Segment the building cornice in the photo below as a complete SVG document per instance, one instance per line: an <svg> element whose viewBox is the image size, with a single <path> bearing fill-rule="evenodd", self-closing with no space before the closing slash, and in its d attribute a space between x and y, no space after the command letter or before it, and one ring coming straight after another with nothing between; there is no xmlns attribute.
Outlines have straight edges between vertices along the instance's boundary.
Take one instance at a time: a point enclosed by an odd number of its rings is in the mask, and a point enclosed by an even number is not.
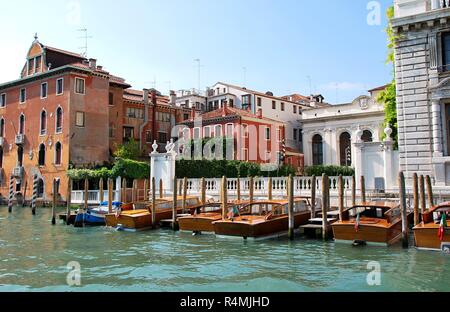
<svg viewBox="0 0 450 312"><path fill-rule="evenodd" d="M450 26L450 8L443 8L409 16L398 18L394 18L392 21L392 27L395 33L399 33L414 30L420 30L426 28L432 28L436 26Z"/></svg>

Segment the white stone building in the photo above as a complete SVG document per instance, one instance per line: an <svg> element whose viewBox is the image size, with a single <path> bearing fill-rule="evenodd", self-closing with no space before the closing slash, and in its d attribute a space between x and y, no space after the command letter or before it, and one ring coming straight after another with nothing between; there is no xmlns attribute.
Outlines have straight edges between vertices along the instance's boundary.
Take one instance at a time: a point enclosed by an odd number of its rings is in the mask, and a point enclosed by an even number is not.
<svg viewBox="0 0 450 312"><path fill-rule="evenodd" d="M450 186L450 9L448 0L395 0L395 18L393 22L393 28L398 38L395 49L395 67L397 87L397 105L399 129L400 167L409 177L414 173L430 175L434 178L436 186Z"/></svg>

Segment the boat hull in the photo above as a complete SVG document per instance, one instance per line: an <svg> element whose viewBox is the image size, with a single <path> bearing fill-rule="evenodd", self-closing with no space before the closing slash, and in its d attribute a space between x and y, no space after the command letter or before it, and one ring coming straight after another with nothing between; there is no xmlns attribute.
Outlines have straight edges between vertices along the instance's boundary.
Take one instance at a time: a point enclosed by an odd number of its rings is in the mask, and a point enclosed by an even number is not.
<svg viewBox="0 0 450 312"><path fill-rule="evenodd" d="M450 244L450 235L447 229L442 242L438 237L439 225L435 224L427 225L420 224L414 228L414 235L417 249L433 250L440 251L442 250L442 244Z"/></svg>
<svg viewBox="0 0 450 312"><path fill-rule="evenodd" d="M104 216L87 213L78 213L75 218L74 223L75 226L79 225L100 226L105 225L105 218Z"/></svg>
<svg viewBox="0 0 450 312"><path fill-rule="evenodd" d="M375 245L381 245L388 246L393 244L399 241L401 237L402 231L402 225L400 221L391 226L387 227L367 225L361 224L358 231L356 231L354 223L344 223L337 222L332 225L333 232L334 238L336 242L352 242L358 241L367 243Z"/></svg>
<svg viewBox="0 0 450 312"><path fill-rule="evenodd" d="M215 235L224 236L228 236L248 238L256 238L269 237L281 233L287 233L289 220L286 215L263 222L254 224L245 222L234 222L229 220L213 222ZM311 212L307 212L303 213L297 214L294 217L295 228L308 223L308 222L311 217Z"/></svg>
<svg viewBox="0 0 450 312"><path fill-rule="evenodd" d="M214 227L213 222L217 221L223 218L219 212L214 214L210 214L203 216L197 216L183 217L178 219L178 222L180 231L202 232L206 232L213 233L214 231Z"/></svg>

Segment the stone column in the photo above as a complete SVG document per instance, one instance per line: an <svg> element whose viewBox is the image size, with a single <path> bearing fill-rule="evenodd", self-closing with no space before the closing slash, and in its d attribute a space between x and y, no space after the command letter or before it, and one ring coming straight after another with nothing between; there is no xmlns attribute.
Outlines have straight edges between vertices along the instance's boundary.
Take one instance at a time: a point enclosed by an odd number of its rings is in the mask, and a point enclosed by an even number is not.
<svg viewBox="0 0 450 312"><path fill-rule="evenodd" d="M360 177L364 175L363 151L364 149L364 142L361 141L361 137L363 133L363 131L359 129L356 133L356 143L354 143L354 147L355 153L353 156L353 164L355 169L355 173L356 181L359 181Z"/></svg>
<svg viewBox="0 0 450 312"><path fill-rule="evenodd" d="M431 110L432 124L432 128L433 150L433 156L438 157L442 157L443 155L442 133L441 118L441 110L440 101L438 100L432 100Z"/></svg>

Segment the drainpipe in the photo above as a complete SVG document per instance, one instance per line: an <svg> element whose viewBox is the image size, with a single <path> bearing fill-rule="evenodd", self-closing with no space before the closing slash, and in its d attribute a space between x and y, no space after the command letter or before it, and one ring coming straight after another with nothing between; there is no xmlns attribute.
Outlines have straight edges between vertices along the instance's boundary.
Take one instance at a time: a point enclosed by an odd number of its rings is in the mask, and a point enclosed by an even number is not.
<svg viewBox="0 0 450 312"><path fill-rule="evenodd" d="M143 149L145 135L143 132L145 128L148 124L149 119L149 115L148 111L149 107L149 91L148 89L144 89L143 91L144 95L143 94L144 112L144 121L142 125L141 125L139 129L140 139L139 145L140 147L140 151L144 150Z"/></svg>

